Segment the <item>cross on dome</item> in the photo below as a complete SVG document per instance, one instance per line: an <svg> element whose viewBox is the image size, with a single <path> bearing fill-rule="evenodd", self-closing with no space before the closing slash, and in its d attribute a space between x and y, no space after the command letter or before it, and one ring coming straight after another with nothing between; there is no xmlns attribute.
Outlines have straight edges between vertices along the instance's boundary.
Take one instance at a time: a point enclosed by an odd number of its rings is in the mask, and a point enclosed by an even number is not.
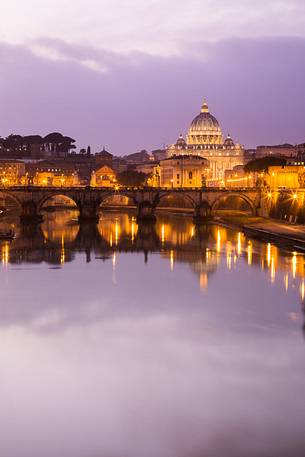
<svg viewBox="0 0 305 457"><path fill-rule="evenodd" d="M202 113L209 113L209 110L208 105L205 98L204 97L203 104L201 110Z"/></svg>

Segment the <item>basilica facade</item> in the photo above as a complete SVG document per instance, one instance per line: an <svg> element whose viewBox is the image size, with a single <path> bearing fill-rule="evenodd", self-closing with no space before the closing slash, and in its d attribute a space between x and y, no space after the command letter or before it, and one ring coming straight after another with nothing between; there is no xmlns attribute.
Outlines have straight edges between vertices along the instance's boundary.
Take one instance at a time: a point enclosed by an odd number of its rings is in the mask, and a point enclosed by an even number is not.
<svg viewBox="0 0 305 457"><path fill-rule="evenodd" d="M212 184L214 181L216 186L224 179L226 170L231 170L236 166L245 164L245 151L239 144L235 144L229 134L224 141L220 126L218 121L210 112L205 100L199 113L192 121L187 134L186 139L181 135L175 144L171 145L167 148L167 157L182 156L199 156L208 160L209 164L208 177L208 181Z"/></svg>

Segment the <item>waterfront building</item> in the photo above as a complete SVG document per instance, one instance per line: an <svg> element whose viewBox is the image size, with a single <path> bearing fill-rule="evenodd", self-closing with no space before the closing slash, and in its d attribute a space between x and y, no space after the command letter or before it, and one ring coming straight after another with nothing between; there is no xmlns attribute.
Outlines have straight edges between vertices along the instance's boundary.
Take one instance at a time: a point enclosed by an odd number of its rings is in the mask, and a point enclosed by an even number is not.
<svg viewBox="0 0 305 457"><path fill-rule="evenodd" d="M114 170L108 166L106 165L105 165L92 172L90 184L91 186L108 187L115 187L117 184L116 175Z"/></svg>
<svg viewBox="0 0 305 457"><path fill-rule="evenodd" d="M224 180L225 170L232 170L236 165L245 165L245 151L239 144L235 144L230 135L224 140L220 125L216 118L210 112L207 104L204 100L200 113L192 120L186 139L181 134L175 144L169 146L166 153L171 157L177 155L187 155L198 156L208 160L210 169L208 185L217 185Z"/></svg>
<svg viewBox="0 0 305 457"><path fill-rule="evenodd" d="M302 165L288 165L286 166L272 166L268 168L268 172L265 176L265 179L268 186L273 189L282 188L293 189L302 187L303 189L305 185L305 167Z"/></svg>
<svg viewBox="0 0 305 457"><path fill-rule="evenodd" d="M77 171L67 163L55 161L56 162L42 161L35 164L30 164L27 169L27 183L39 186L69 187L79 185L79 181Z"/></svg>
<svg viewBox="0 0 305 457"><path fill-rule="evenodd" d="M209 175L209 164L208 160L197 155L176 155L160 161L160 166L158 170L160 178L159 182L161 187L170 187L174 188L185 187L200 187L205 186Z"/></svg>
<svg viewBox="0 0 305 457"><path fill-rule="evenodd" d="M0 180L2 186L10 186L15 185L22 184L22 180L25 175L25 163L21 161L15 160L0 160Z"/></svg>

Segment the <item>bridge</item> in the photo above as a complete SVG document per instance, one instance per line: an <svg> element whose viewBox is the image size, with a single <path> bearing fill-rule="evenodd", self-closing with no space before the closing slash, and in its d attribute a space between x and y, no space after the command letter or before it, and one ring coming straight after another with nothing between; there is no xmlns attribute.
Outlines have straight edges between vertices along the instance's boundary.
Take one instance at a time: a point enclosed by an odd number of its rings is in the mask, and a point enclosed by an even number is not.
<svg viewBox="0 0 305 457"><path fill-rule="evenodd" d="M17 204L20 209L21 214L20 218L22 222L42 222L41 210L44 204L49 200L57 196L64 196L70 199L76 206L79 212L79 221L98 221L100 207L106 200L115 195L126 196L137 207L137 216L139 221L155 221L155 211L164 198L170 196L178 196L187 201L192 209L195 222L203 222L210 218L218 204L225 199L232 196L237 197L246 203L253 215L266 213L266 192L258 188L231 189L215 188L148 188L121 188L117 190L111 188L85 187L59 187L18 186L14 187L1 188L0 192L4 198L10 198Z"/></svg>

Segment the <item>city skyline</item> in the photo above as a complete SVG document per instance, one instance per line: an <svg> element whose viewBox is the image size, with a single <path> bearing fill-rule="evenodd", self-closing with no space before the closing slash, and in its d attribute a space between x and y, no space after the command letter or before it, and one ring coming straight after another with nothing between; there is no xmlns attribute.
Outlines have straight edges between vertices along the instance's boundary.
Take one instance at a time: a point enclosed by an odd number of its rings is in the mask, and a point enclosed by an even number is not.
<svg viewBox="0 0 305 457"><path fill-rule="evenodd" d="M188 8L181 2L169 2L166 7L157 1L146 3L144 7L139 1L117 2L75 1L72 9L65 4L52 10L52 1L46 0L43 5L33 0L24 5L17 5L15 0L4 6L0 22L0 59L1 63L0 84L0 96L5 110L1 112L0 134L3 138L11 133L29 134L62 131L76 139L79 147L85 147L90 143L95 151L104 146L115 155L123 155L144 148L152 150L174 142L180 133L186 134L190 119L199 111L203 96L207 98L211 111L220 121L224 134L230 133L234 139L247 147L254 147L261 144L296 143L304 142L305 89L302 79L304 74L305 36L303 28L305 9L301 1L240 2L200 2L193 0ZM35 16L28 15L35 7Z"/></svg>

